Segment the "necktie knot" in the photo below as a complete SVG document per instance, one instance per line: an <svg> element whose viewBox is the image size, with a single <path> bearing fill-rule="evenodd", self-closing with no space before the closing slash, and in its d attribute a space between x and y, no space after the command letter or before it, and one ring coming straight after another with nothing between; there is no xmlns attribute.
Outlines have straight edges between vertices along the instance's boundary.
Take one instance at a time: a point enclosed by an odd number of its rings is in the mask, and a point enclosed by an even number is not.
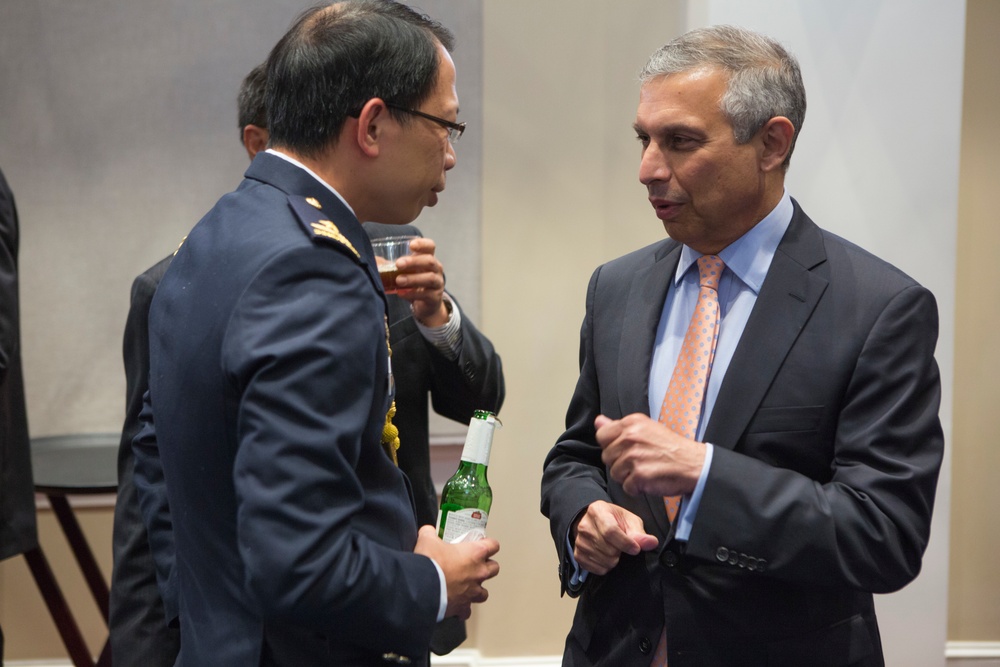
<svg viewBox="0 0 1000 667"><path fill-rule="evenodd" d="M699 283L700 287L707 287L717 291L720 278L725 266L721 259L715 255L704 255L697 260L699 272Z"/></svg>

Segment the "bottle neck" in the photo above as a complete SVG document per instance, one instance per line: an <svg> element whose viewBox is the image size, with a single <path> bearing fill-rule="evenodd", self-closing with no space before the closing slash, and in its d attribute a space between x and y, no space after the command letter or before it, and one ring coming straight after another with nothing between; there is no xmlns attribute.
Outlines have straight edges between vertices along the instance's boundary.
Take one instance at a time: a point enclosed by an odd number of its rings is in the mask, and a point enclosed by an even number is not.
<svg viewBox="0 0 1000 667"><path fill-rule="evenodd" d="M489 461L495 424L495 420L484 420L475 418L471 420L461 456L462 463L467 462L487 466Z"/></svg>
<svg viewBox="0 0 1000 667"><path fill-rule="evenodd" d="M488 466L484 464L468 461L464 459L460 461L456 474L462 476L473 476L477 478L484 478L486 474Z"/></svg>

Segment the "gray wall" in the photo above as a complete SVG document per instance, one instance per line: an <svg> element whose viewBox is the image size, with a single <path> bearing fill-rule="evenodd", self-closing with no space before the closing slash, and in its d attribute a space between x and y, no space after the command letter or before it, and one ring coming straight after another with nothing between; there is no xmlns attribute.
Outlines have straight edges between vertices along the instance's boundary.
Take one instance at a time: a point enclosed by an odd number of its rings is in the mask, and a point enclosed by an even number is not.
<svg viewBox="0 0 1000 667"><path fill-rule="evenodd" d="M125 400L120 346L132 278L172 251L186 233L222 194L236 187L247 164L237 128L235 96L243 76L262 59L300 11L314 4L306 0L243 1L239 0L89 0L85 3L54 0L1 0L0 11L0 163L14 191L21 218L22 328L30 426L33 435L119 429ZM481 2L465 0L425 0L418 5L456 32L459 44L455 54L462 114L470 128L456 148L461 168L452 172L441 204L418 221L425 234L437 239L451 290L473 318L478 318L480 283L478 264L481 164Z"/></svg>

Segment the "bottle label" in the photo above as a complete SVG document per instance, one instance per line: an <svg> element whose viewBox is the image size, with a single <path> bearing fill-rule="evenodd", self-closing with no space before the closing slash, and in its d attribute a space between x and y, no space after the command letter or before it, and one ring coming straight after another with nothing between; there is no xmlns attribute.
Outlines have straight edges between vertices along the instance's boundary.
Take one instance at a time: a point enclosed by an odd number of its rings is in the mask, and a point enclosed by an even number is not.
<svg viewBox="0 0 1000 667"><path fill-rule="evenodd" d="M450 510L443 518L445 524L442 538L445 542L452 543L480 539L485 537L485 530L488 518L488 512L477 508Z"/></svg>

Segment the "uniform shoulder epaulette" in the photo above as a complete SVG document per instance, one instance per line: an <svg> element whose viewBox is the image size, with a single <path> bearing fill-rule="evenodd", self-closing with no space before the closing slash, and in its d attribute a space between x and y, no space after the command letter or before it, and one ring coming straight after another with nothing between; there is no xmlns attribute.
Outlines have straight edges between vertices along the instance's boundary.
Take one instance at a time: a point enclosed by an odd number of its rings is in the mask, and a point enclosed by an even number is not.
<svg viewBox="0 0 1000 667"><path fill-rule="evenodd" d="M311 197L307 198L299 196L291 195L287 198L298 219L309 236L316 242L331 243L341 248L345 248L359 260L360 254L347 237L343 235L335 224L324 216L319 201Z"/></svg>

